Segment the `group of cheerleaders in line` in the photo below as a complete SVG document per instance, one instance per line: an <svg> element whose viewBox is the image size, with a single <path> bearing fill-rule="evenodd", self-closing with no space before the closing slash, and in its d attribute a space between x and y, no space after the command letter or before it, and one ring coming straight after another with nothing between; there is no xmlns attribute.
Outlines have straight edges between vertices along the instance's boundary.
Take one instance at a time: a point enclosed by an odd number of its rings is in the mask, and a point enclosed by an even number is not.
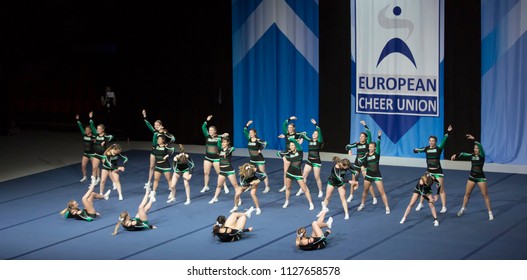
<svg viewBox="0 0 527 280"><path fill-rule="evenodd" d="M218 134L216 127L207 125L212 118L211 114L202 125L202 130L206 140L206 152L203 165L204 171L204 186L201 190L202 194L210 190L208 186L211 168L214 168L218 175L215 193L209 204L217 202L222 189L225 193L229 192L226 182L227 177L235 189L234 204L229 217L219 215L212 233L222 241L235 241L241 239L244 232L253 230L245 227L246 221L252 213L261 214L257 193L258 186L262 180L265 184L264 194L270 191L269 183L265 171L265 159L261 152L266 146L266 142L258 138L256 130L248 128L254 121L248 121L244 128L244 133L247 138L250 161L239 167L240 185L236 179L235 171L231 164L230 159L235 148L231 146L228 133ZM391 214L379 167L381 131L378 132L377 142L372 141L371 132L365 122L360 121L366 130L360 134L359 141L346 146L349 156L355 148L356 155L354 163L345 158L333 157L334 165L329 176L324 200L321 202L322 208L313 222L311 235L307 236L306 229L302 227L297 230L296 246L304 250L320 249L326 247L326 238L330 232L333 220L331 217L324 221L333 191L337 187L344 212L344 219L349 219L348 205L359 185L358 180L361 174L364 178L364 186L358 211L363 211L368 194L372 195L373 205L378 203L372 184L376 185L386 210L386 214ZM145 195L138 208L137 214L133 219L126 210L122 212L113 234L117 234L120 225L126 230L139 230L156 228L148 223L147 213L156 198L156 191L162 174L167 180L170 192L167 203L175 202L177 181L183 177L187 197L185 205L190 204L190 181L194 164L189 154L185 153L182 145L171 166L169 159L175 149L169 145L175 142L175 137L164 128L160 120L156 120L153 127L146 117L146 111L142 110L142 114L146 125L153 134L148 183L145 184ZM90 124L83 128L77 115L77 123L83 135L84 143L84 151L82 161L83 182L87 180L86 166L90 160L92 164L91 182L87 192L82 199L84 209L80 209L77 201L71 200L61 214L66 217L90 221L98 215L93 206L93 199L109 199L110 189L104 194L105 182L109 176L119 194L119 200L123 199L118 173L124 171L127 158L122 152L118 144L112 144L106 147L113 137L105 133L103 124L99 124L96 129L92 120L93 113L89 112ZM300 188L296 196L304 194L308 201L310 211L315 208L306 182L309 174L312 170L318 189L318 197L323 197L322 184L320 177L321 160L320 154L323 144L322 131L314 119L310 120L315 126L312 137L308 137L306 132L297 132L294 124L295 116L291 116L283 122L283 133L277 137L285 139L287 150L278 152L284 163L284 187L278 191L286 193L283 208L288 208L293 180L299 183ZM441 214L446 212L446 196L440 159L448 134L452 129L451 124L439 145L437 136L430 136L428 146L414 149L415 153L426 153L427 171L418 181L400 224L404 223L414 204L420 199L416 211L422 210L424 199L428 202L434 221L434 227L439 225L434 204L440 196L442 205ZM483 166L485 159L483 147L468 133L467 139L474 141L474 152L454 154L450 160L466 158L471 160L472 165L462 206L456 216L463 215L474 187L478 185L484 198L490 220L494 219L491 209ZM238 207L241 203L240 195L249 190L255 206L244 212L238 212ZM303 156L302 140L309 140L307 161L302 171ZM351 184L350 195L346 198L346 183ZM94 192L94 187L100 182L100 193ZM437 195L433 194L432 187L435 183L437 187ZM351 180L345 179L348 171L351 175ZM327 228L326 232L322 232L322 228ZM102 171L98 168L102 164ZM122 163L118 164L120 158Z"/></svg>

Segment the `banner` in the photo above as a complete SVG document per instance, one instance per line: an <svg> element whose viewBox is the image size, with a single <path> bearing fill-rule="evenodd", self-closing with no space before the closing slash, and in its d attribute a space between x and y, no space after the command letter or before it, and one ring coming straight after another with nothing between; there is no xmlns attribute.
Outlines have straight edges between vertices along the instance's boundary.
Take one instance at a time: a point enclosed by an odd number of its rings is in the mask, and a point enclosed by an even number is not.
<svg viewBox="0 0 527 280"><path fill-rule="evenodd" d="M481 32L482 60L481 83L482 92L481 105L481 123L482 131L481 142L485 150L487 162L505 163L527 165L527 145L525 141L527 137L527 97L526 93L527 85L527 71L525 67L527 63L527 0L482 0L481 5Z"/></svg>
<svg viewBox="0 0 527 280"><path fill-rule="evenodd" d="M290 0L232 0L233 82L234 116L234 146L239 147L247 147L247 141L242 130L247 122L252 119L254 123L250 128L257 129L258 137L268 142L267 148L284 150L285 141L277 136L283 133L282 123L291 116L296 116L297 131L308 131L310 136L314 128L310 121L311 117L318 120L319 63L318 58L318 1Z"/></svg>
<svg viewBox="0 0 527 280"><path fill-rule="evenodd" d="M364 119L372 131L375 140L378 130L383 130L382 154L392 156L415 157L413 153L414 148L428 145L428 137L435 134L440 140L443 135L443 85L442 81L443 65L443 19L444 3L439 0L406 1L382 0L351 0L352 95L351 131L350 142L357 142L363 129L359 122Z"/></svg>

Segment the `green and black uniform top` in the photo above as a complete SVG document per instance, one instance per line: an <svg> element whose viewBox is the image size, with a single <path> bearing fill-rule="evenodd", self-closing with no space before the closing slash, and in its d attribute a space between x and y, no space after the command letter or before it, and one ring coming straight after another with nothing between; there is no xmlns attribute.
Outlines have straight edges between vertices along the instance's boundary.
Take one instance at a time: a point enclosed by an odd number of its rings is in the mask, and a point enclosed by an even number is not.
<svg viewBox="0 0 527 280"><path fill-rule="evenodd" d="M431 173L443 173L443 172L440 161L440 157L447 139L448 137L448 133L446 133L443 138L440 144L432 148L433 147L427 146L422 148L418 148L414 149L414 153L421 153L425 152L426 154L427 171Z"/></svg>
<svg viewBox="0 0 527 280"><path fill-rule="evenodd" d="M164 145L165 146L156 145L156 146L152 148L152 153L151 153L155 158L155 170L158 171L163 172L167 172L171 171L171 167L169 159L170 155L172 155L175 149L175 148Z"/></svg>
<svg viewBox="0 0 527 280"><path fill-rule="evenodd" d="M338 187L345 186L346 181L345 176L349 170L352 174L353 172L353 167L350 167L346 169L337 168L337 164L336 163L332 169L332 170L328 179L328 184L333 185L331 186Z"/></svg>
<svg viewBox="0 0 527 280"><path fill-rule="evenodd" d="M244 133L246 137L248 140L248 149L250 157L250 162L254 164L264 164L265 162L264 156L262 155L260 151L266 148L267 142L257 138L253 141L249 135L249 130L247 126L245 126L244 129Z"/></svg>
<svg viewBox="0 0 527 280"><path fill-rule="evenodd" d="M298 180L303 179L301 169L303 158L303 151L301 146L295 138L291 137L289 140L295 144L296 150L295 152L290 151L284 152L278 152L277 155L281 157L285 157L290 163L289 167L288 167L286 176L294 180Z"/></svg>
<svg viewBox="0 0 527 280"><path fill-rule="evenodd" d="M219 153L219 157L220 171L223 172L234 172L234 169L231 164L231 160L232 154L235 149L234 147L228 146L228 147L224 149L222 148ZM221 143L220 140L218 140L218 143Z"/></svg>
<svg viewBox="0 0 527 280"><path fill-rule="evenodd" d="M367 152L368 154L368 147L371 142L372 137L371 132L368 126L366 124L365 127L365 131L367 136L366 140L364 144L357 142L346 145L346 151L349 151L355 148L357 149L356 154L355 160L353 164L353 168L357 171L360 172L361 166L358 159L363 157Z"/></svg>
<svg viewBox="0 0 527 280"><path fill-rule="evenodd" d="M113 136L105 133L102 135L96 134L95 136L95 140L93 144L93 147L94 153L100 157L102 157L105 151L108 146L108 143L113 140ZM92 129L92 131L96 131L96 129L93 121L91 119L90 121L90 125Z"/></svg>
<svg viewBox="0 0 527 280"><path fill-rule="evenodd" d="M145 117L144 120L147 127L153 134L152 142L152 146L155 147L157 144L157 138L162 135L166 137L166 144L169 145L175 142L176 138L171 134L167 132L159 132L156 130L155 129Z"/></svg>
<svg viewBox="0 0 527 280"><path fill-rule="evenodd" d="M123 225L125 224L121 224L124 229L128 231L138 231L142 230L151 229L153 228L153 225L149 225L149 222L140 220L140 218L135 217L131 219L132 221L132 223L128 226Z"/></svg>
<svg viewBox="0 0 527 280"><path fill-rule="evenodd" d="M85 134L85 130L81 122L77 120L77 124L83 136L83 150L84 156L90 157L91 156L94 154L93 146L95 141L95 136L92 129L92 133L91 135L87 135Z"/></svg>
<svg viewBox="0 0 527 280"><path fill-rule="evenodd" d="M192 159L189 154L184 154L180 156L182 157L186 157L186 161L178 160L174 160L173 167L173 171L178 174L180 175L186 172L192 174L194 166L194 163Z"/></svg>
<svg viewBox="0 0 527 280"><path fill-rule="evenodd" d="M376 149L374 153L370 155L369 153L366 153L363 157L359 158L359 163L362 167L363 164L366 169L366 179L374 179L378 180L383 178L382 177L379 166L381 147L380 149L381 143L381 136L378 136L378 138L376 144Z"/></svg>
<svg viewBox="0 0 527 280"><path fill-rule="evenodd" d="M103 155L101 161L102 159L102 165L103 169L105 169L111 171L117 170L119 166L125 167L128 160L128 158L123 154L121 153L114 156ZM122 161L121 165L118 164L120 158Z"/></svg>
<svg viewBox="0 0 527 280"><path fill-rule="evenodd" d="M323 145L323 136L321 130L319 126L315 124L315 128L318 133L318 137L316 141L310 138L304 133L302 137L306 140L308 141L308 158L307 160L308 164L312 165L313 163L321 165L320 151Z"/></svg>
<svg viewBox="0 0 527 280"><path fill-rule="evenodd" d="M283 134L285 135L285 151L287 152L288 148L289 150L289 145L291 141L291 137L292 138L298 141L298 140L302 139L306 132L296 132L289 134L287 129L290 121L293 121L290 119L286 119L283 124L282 126L283 130Z"/></svg>
<svg viewBox="0 0 527 280"><path fill-rule="evenodd" d="M216 234L216 235L222 243L223 242L230 242L237 241L241 239L243 235L243 232L247 232L250 230L246 229L237 229L225 227L224 228L220 228L220 229Z"/></svg>
<svg viewBox="0 0 527 280"><path fill-rule="evenodd" d="M263 172L258 169L257 169L255 173L253 173L253 175L247 178L240 176L240 186L243 187L249 187L251 183L252 182L257 180L262 181L267 177L266 173Z"/></svg>
<svg viewBox="0 0 527 280"><path fill-rule="evenodd" d="M64 216L66 218L72 218L78 220L84 220L90 222L96 217L96 214L91 214L87 213L86 209L81 209L83 210L77 209L75 209L76 214L72 214L72 213L70 210L66 211L66 212Z"/></svg>
<svg viewBox="0 0 527 280"><path fill-rule="evenodd" d="M458 159L471 159L471 166L470 175L468 176L475 178L485 178L485 175L483 171L483 168L485 160L485 153L482 146L480 142L474 140L474 144L478 146L479 150L479 155L462 152L456 155L457 160Z"/></svg>
<svg viewBox="0 0 527 280"><path fill-rule="evenodd" d="M205 121L202 126L202 131L206 139L206 152L205 159L211 161L217 161L219 157L219 150L221 146L222 145L218 145L218 142L221 142L222 136L220 135L212 136L208 133L207 122L208 121Z"/></svg>
<svg viewBox="0 0 527 280"><path fill-rule="evenodd" d="M309 243L305 245L299 245L299 249L307 251L322 249L326 247L327 243L327 236L331 233L327 231L326 231L322 237L308 237Z"/></svg>
<svg viewBox="0 0 527 280"><path fill-rule="evenodd" d="M437 194L441 193L440 192L441 185L438 179L432 176L431 177L433 180L429 186L425 181L422 185L420 180L419 179L414 189L414 193L416 193L420 195L425 199L428 201L430 201L428 197L429 194L432 194L432 186L435 182L436 183L438 187Z"/></svg>

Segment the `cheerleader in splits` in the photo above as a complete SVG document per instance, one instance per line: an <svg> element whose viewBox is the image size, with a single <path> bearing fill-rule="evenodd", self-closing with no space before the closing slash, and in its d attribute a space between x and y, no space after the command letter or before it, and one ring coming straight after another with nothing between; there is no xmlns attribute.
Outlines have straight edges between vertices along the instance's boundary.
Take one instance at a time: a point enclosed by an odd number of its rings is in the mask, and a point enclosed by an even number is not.
<svg viewBox="0 0 527 280"><path fill-rule="evenodd" d="M303 227L298 228L296 234L296 239L295 244L298 249L303 250L309 251L313 250L322 249L326 247L327 243L327 237L331 232L332 224L333 220L330 216L327 221L324 223L325 213L327 212L321 212L317 220L312 222L312 232L310 236L307 236L307 230ZM327 227L324 233L322 229Z"/></svg>
<svg viewBox="0 0 527 280"><path fill-rule="evenodd" d="M256 207L256 215L261 215L261 210L259 205L259 201L257 197L257 190L259 183L267 178L266 174L258 169L258 167L250 163L246 163L239 167L240 187L236 189L236 192L234 200L234 208L230 212L234 212L238 210L238 205L241 194L244 192L250 191L254 203Z"/></svg>
<svg viewBox="0 0 527 280"><path fill-rule="evenodd" d="M432 195L432 185L435 183L439 184L439 181L434 177L430 176L430 174L424 174L419 180L415 188L409 203L407 207L403 217L400 222L401 225L405 222L407 217L410 213L413 206L419 197L427 200L434 220L433 222L434 226L440 225L437 219L437 215L434 203L437 199L437 195L435 196Z"/></svg>
<svg viewBox="0 0 527 280"><path fill-rule="evenodd" d="M158 228L157 227L149 223L147 213L150 209L153 203L152 199L149 199L149 191L147 187L144 196L138 208L138 212L134 218L132 218L127 211L124 211L120 214L119 219L114 229L113 234L114 236L117 235L119 227L122 226L125 230L130 231L138 231L152 229Z"/></svg>
<svg viewBox="0 0 527 280"><path fill-rule="evenodd" d="M176 186L178 181L180 177L183 177L183 180L186 193L186 202L183 204L187 205L191 203L190 196L190 186L189 182L192 176L192 172L194 167L194 163L189 154L185 153L183 145L179 144L180 153L174 157L173 169L173 173L171 185L171 193L167 202L168 203L173 203L176 199Z"/></svg>
<svg viewBox="0 0 527 280"><path fill-rule="evenodd" d="M261 150L265 149L267 142L262 140L258 138L256 129L247 129L253 122L252 120L249 120L244 128L244 134L248 140L248 149L250 157L250 163L257 166L261 172L265 173L265 157L261 154ZM270 190L267 176L264 180L265 184L265 188L263 193L268 193Z"/></svg>
<svg viewBox="0 0 527 280"><path fill-rule="evenodd" d="M452 155L451 160L467 158L471 158L471 168L469 177L466 186L466 191L464 196L463 203L461 208L457 214L457 216L462 216L466 210L466 207L470 198L472 192L476 184L478 185L480 189L484 199L488 212L489 220L493 220L494 218L491 207L490 199L488 193L488 189L485 175L483 171L483 167L485 160L485 154L482 146L479 142L474 140L474 137L470 134L466 134L467 139L474 141L474 148L474 153L471 154L462 152L462 153Z"/></svg>
<svg viewBox="0 0 527 280"><path fill-rule="evenodd" d="M108 200L110 192L110 190L103 196L93 191L95 186L93 184L89 186L88 190L82 198L82 202L85 209L80 209L77 201L73 200L69 201L66 208L59 213L66 218L72 218L78 220L82 220L90 222L100 214L96 212L93 203L94 199L103 199Z"/></svg>
<svg viewBox="0 0 527 280"><path fill-rule="evenodd" d="M250 232L254 229L251 227L245 229L247 218L250 218L254 208L252 207L244 213L238 212L231 213L227 219L222 215L218 216L212 232L213 236L217 236L221 242L231 242L241 240L244 232Z"/></svg>

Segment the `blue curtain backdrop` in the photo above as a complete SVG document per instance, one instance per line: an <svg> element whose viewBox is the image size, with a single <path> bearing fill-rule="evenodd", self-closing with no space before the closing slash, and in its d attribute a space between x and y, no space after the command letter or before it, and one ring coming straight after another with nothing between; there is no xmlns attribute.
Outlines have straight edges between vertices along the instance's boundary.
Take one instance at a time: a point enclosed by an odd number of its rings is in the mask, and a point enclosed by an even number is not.
<svg viewBox="0 0 527 280"><path fill-rule="evenodd" d="M378 129L383 131L381 146L382 154L386 156L417 157L425 157L413 153L414 148L427 146L429 135L435 135L441 140L445 132L443 118L443 70L444 0L403 1L385 0L350 0L351 14L351 42L352 74L351 121L350 142L358 141L360 134L364 130L359 121L364 120L372 131L373 140L377 139ZM428 78L436 85L431 89L417 87L409 84L418 81L426 81ZM374 79L382 81L404 81L406 86L390 87L388 83L378 84L373 83ZM411 106L416 104L431 104L431 106Z"/></svg>
<svg viewBox="0 0 527 280"><path fill-rule="evenodd" d="M318 42L318 0L232 0L233 70L234 125L233 138L235 147L247 147L247 141L243 133L243 128L249 119L255 121L251 127L257 130L259 138L267 141L269 149L284 149L284 140L277 137L282 131L282 124L284 120L293 115L299 119L296 121L297 131L307 131L309 136L314 129L310 121L311 117L318 120L319 89Z"/></svg>
<svg viewBox="0 0 527 280"><path fill-rule="evenodd" d="M482 144L485 148L487 162L506 163L523 165L527 164L527 105L527 0L481 0L482 18L481 36L482 54L482 69L481 73L482 93L482 114L481 118L482 130Z"/></svg>

